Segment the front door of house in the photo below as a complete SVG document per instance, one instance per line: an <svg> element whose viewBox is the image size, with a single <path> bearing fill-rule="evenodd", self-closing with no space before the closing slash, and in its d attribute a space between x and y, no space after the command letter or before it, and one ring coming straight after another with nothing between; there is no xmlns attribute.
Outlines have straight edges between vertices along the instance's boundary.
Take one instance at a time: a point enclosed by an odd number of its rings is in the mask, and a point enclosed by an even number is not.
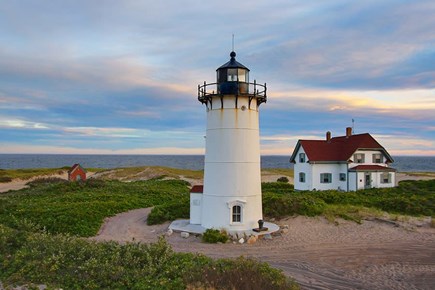
<svg viewBox="0 0 435 290"><path fill-rule="evenodd" d="M365 174L365 189L371 188L371 173L367 172Z"/></svg>

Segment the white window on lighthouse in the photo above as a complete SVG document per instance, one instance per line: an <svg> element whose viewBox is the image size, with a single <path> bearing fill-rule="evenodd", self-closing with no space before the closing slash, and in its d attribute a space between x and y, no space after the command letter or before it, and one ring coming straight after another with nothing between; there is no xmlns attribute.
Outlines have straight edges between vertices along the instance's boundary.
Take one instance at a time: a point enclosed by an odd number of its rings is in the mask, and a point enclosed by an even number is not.
<svg viewBox="0 0 435 290"><path fill-rule="evenodd" d="M232 222L235 223L240 223L241 221L242 209L240 205L234 205L232 209Z"/></svg>
<svg viewBox="0 0 435 290"><path fill-rule="evenodd" d="M230 224L236 225L243 224L243 217L244 207L246 203L246 201L240 200L235 200L227 203L229 209L230 219Z"/></svg>

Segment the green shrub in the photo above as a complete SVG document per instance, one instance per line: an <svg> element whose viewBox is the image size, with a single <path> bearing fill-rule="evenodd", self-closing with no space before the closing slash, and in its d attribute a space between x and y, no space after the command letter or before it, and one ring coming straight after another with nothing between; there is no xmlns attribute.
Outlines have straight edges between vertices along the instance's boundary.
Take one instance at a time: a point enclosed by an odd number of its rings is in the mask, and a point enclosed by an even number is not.
<svg viewBox="0 0 435 290"><path fill-rule="evenodd" d="M226 243L228 240L228 236L226 232L215 229L208 229L203 233L202 237L202 241L208 243L219 243L217 242Z"/></svg>
<svg viewBox="0 0 435 290"><path fill-rule="evenodd" d="M291 215L298 214L300 215L315 216L323 213L323 211L327 205L322 199L317 198L313 196L307 196L302 193L284 194L267 193L263 193L263 209L264 213L267 217L276 218L280 218Z"/></svg>
<svg viewBox="0 0 435 290"><path fill-rule="evenodd" d="M25 184L29 186L48 185L58 183L67 183L68 181L64 179L56 177L49 177L45 178L38 178L29 182L28 182Z"/></svg>
<svg viewBox="0 0 435 290"><path fill-rule="evenodd" d="M281 177L277 179L277 183L278 182L288 183L289 181L290 180L286 177Z"/></svg>
<svg viewBox="0 0 435 290"><path fill-rule="evenodd" d="M188 200L189 190L184 181L170 180L126 182L90 179L82 183L71 182L63 183L41 183L25 189L0 195L0 222L11 227L18 229L14 220L25 219L44 228L51 233L67 233L84 237L93 236L97 233L105 218L134 209L154 206ZM186 216L186 208L184 208L184 216Z"/></svg>
<svg viewBox="0 0 435 290"><path fill-rule="evenodd" d="M281 182L269 182L265 183L262 183L262 192L280 193L281 194L293 193L294 191L294 187L292 184Z"/></svg>
<svg viewBox="0 0 435 290"><path fill-rule="evenodd" d="M332 214L347 219L359 221L364 214L368 214L376 209L396 214L435 216L435 180L428 180L426 181L404 181L399 183L399 186L392 188L376 188L350 192L345 192L333 190L321 191L305 191L295 192L292 187L284 183L279 182L262 184L263 194L263 209L266 216L270 217L281 218L290 215L297 214L310 216L326 214L330 220Z"/></svg>
<svg viewBox="0 0 435 290"><path fill-rule="evenodd" d="M73 289L185 289L194 284L199 289L204 289L212 285L219 289L296 289L297 285L289 279L279 270L271 268L268 264L249 259L240 258L236 260L214 260L199 254L175 253L163 238L153 244L131 243L121 245L114 242L91 242L87 240L66 235L53 235L43 232L33 233L11 229L0 224L0 280L5 288L14 285L32 285L45 284L50 289L54 288ZM250 277L245 281L239 281L246 277Z"/></svg>
<svg viewBox="0 0 435 290"><path fill-rule="evenodd" d="M172 221L179 218L190 218L190 204L188 198L184 198L177 201L160 205L158 205L153 208L148 216L147 223L149 225L159 224L163 223L167 221Z"/></svg>
<svg viewBox="0 0 435 290"><path fill-rule="evenodd" d="M285 277L280 270L271 268L267 263L262 263L250 258L240 257L236 259L222 259L218 260L214 263L208 264L204 266L197 272L192 273L188 282L196 289L238 289L247 290L256 289L260 290L264 289L279 290L281 289L292 290L300 289L298 284L292 279Z"/></svg>

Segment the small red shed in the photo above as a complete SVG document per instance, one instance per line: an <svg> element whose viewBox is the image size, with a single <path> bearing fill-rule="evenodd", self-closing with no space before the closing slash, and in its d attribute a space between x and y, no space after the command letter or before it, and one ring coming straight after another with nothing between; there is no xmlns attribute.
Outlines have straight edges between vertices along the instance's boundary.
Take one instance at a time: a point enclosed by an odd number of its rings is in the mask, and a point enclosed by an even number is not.
<svg viewBox="0 0 435 290"><path fill-rule="evenodd" d="M68 172L68 180L71 181L85 181L86 179L86 170L79 164L74 164Z"/></svg>

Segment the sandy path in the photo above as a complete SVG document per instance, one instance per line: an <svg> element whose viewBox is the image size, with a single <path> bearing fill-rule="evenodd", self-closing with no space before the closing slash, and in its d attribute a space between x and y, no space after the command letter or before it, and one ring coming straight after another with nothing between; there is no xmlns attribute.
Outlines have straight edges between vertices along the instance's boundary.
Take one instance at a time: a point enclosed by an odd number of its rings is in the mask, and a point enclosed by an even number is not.
<svg viewBox="0 0 435 290"><path fill-rule="evenodd" d="M283 270L286 274L293 277L302 285L303 289L432 289L435 284L435 229L429 227L430 219L414 220L396 225L378 221L364 221L361 225L342 220L338 226L328 222L322 218L310 218L301 216L279 221L281 225L285 224L289 226L289 231L273 238L273 240L261 240L252 245L244 244L202 244L200 238L193 236L183 240L176 232L167 239L175 251L186 252L198 252L214 258L246 256L257 258ZM150 209L137 209L107 219L95 240L101 240L153 242L166 231L168 224L148 227L145 222Z"/></svg>

